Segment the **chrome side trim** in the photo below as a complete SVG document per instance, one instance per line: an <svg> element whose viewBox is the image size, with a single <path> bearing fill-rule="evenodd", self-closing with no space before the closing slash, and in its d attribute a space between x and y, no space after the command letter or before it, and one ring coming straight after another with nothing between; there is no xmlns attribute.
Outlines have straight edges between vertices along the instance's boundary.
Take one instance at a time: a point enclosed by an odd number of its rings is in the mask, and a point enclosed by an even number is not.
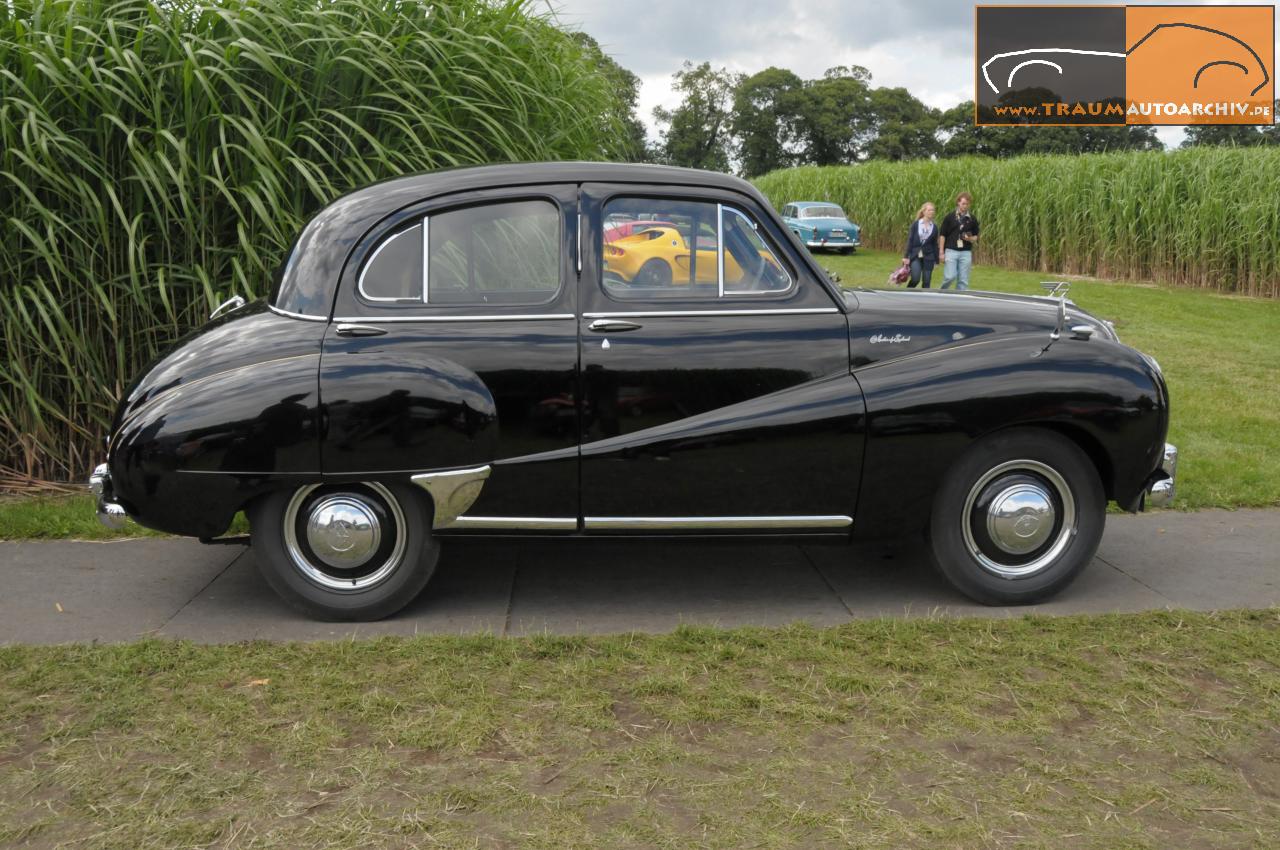
<svg viewBox="0 0 1280 850"><path fill-rule="evenodd" d="M712 316L757 315L818 314L840 313L837 307L821 308L740 309L664 311L600 312L583 312L582 317L586 319L607 318L653 317L687 317Z"/></svg>
<svg viewBox="0 0 1280 850"><path fill-rule="evenodd" d="M430 216L425 216L422 221L423 230L422 237L422 256L423 284L421 302L425 304L429 302L429 224Z"/></svg>
<svg viewBox="0 0 1280 850"><path fill-rule="evenodd" d="M286 317L309 321L327 322L329 320L327 316L315 316L307 314L302 314L284 310L273 305L268 305L268 308L275 313Z"/></svg>
<svg viewBox="0 0 1280 850"><path fill-rule="evenodd" d="M450 528L496 529L562 530L573 531L577 529L577 519L569 517L503 517L481 516L458 516Z"/></svg>
<svg viewBox="0 0 1280 850"><path fill-rule="evenodd" d="M474 468L432 473L425 473L411 476L411 482L424 489L431 495L434 506L433 529L450 527L475 502L491 472L491 467L486 465Z"/></svg>
<svg viewBox="0 0 1280 850"><path fill-rule="evenodd" d="M585 529L638 530L679 529L781 529L846 528L852 526L853 518L843 515L818 515L810 516L798 515L794 516L718 516L696 517L586 517L584 523Z"/></svg>
<svg viewBox="0 0 1280 850"><path fill-rule="evenodd" d="M335 317L333 322L364 322L375 321L379 323L398 322L452 322L475 321L534 321L567 320L576 318L572 313L564 314L532 314L429 316L375 316L353 317Z"/></svg>
<svg viewBox="0 0 1280 850"><path fill-rule="evenodd" d="M717 263L718 297L723 298L725 293L724 288L725 279L724 268L724 205L717 203ZM698 234L691 234L693 243L693 253L697 250L696 246Z"/></svg>

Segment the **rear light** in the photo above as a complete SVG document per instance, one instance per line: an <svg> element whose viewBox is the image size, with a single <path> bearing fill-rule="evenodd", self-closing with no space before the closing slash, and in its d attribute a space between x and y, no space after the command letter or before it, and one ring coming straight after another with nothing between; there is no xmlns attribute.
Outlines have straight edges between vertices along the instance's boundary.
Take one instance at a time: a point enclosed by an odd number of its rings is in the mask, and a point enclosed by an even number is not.
<svg viewBox="0 0 1280 850"><path fill-rule="evenodd" d="M623 249L610 245L606 247L606 255L613 257L621 257L625 255L626 251Z"/></svg>

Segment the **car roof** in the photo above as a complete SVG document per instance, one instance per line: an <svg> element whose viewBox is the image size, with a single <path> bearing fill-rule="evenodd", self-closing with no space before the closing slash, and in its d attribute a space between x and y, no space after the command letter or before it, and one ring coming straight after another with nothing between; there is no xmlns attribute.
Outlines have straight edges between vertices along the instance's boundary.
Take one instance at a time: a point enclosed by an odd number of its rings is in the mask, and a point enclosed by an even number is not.
<svg viewBox="0 0 1280 850"><path fill-rule="evenodd" d="M796 201L789 204L789 205L801 208L805 208L815 206L833 206L840 207L838 203L830 201Z"/></svg>
<svg viewBox="0 0 1280 850"><path fill-rule="evenodd" d="M392 178L353 191L324 206L306 225L275 281L269 303L276 308L305 317L328 317L339 271L354 243L381 219L402 208L443 195L476 190L561 183L621 183L690 186L730 191L752 198L767 210L771 205L753 184L732 175L695 169L649 164L568 161L564 162L532 162L446 168L418 174Z"/></svg>

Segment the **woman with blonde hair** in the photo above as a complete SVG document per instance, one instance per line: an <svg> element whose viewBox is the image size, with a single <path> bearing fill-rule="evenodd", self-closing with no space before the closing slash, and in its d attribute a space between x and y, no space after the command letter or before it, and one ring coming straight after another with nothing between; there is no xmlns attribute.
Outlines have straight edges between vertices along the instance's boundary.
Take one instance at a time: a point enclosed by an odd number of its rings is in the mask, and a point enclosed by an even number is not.
<svg viewBox="0 0 1280 850"><path fill-rule="evenodd" d="M934 221L936 210L934 203L926 201L918 210L916 220L910 225L906 247L903 259L910 264L910 280L908 287L914 287L923 281L923 288L930 288L933 268L939 262L938 251L938 231Z"/></svg>

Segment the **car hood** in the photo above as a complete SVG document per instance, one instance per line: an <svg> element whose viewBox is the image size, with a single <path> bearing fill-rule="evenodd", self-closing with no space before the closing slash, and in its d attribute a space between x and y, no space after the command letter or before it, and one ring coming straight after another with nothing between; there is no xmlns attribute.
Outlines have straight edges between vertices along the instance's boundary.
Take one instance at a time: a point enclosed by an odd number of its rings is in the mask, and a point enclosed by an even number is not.
<svg viewBox="0 0 1280 850"><path fill-rule="evenodd" d="M947 292L932 290L846 290L842 293L853 311L850 316L851 365L856 369L932 350L969 344L998 335L1027 334L1032 347L1049 341L1049 335L1058 325L1059 299L1040 296L1024 296L975 291ZM1097 337L1116 340L1114 332L1108 324L1067 300L1065 327L1083 322L1095 326Z"/></svg>

